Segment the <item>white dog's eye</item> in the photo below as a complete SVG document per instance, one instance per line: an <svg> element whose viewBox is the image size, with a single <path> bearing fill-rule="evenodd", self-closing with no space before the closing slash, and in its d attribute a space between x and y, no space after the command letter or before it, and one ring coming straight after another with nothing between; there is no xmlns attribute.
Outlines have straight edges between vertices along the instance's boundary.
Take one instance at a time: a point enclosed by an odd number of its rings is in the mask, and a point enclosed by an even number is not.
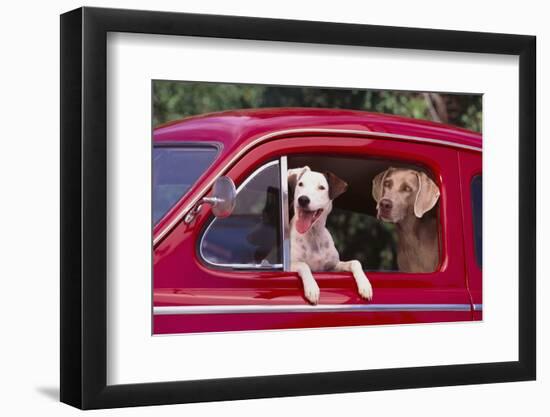
<svg viewBox="0 0 550 417"><path fill-rule="evenodd" d="M300 181L298 184L299 187L302 187L303 185L302 181L301 183Z"/></svg>
<svg viewBox="0 0 550 417"><path fill-rule="evenodd" d="M325 186L321 185L319 185L318 188L320 190L325 190Z"/></svg>

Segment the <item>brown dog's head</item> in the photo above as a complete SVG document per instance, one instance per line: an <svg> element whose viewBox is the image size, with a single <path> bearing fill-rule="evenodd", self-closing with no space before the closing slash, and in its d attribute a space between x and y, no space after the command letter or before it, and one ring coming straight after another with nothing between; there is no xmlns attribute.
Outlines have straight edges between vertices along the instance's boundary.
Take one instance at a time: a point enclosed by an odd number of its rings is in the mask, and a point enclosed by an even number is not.
<svg viewBox="0 0 550 417"><path fill-rule="evenodd" d="M378 174L373 180L372 193L373 197L377 203L377 217L381 220L394 223L398 223L404 219L407 215L413 214L419 218L434 207L438 200L440 192L437 186L424 172L420 172L411 169L390 167L386 170Z"/></svg>

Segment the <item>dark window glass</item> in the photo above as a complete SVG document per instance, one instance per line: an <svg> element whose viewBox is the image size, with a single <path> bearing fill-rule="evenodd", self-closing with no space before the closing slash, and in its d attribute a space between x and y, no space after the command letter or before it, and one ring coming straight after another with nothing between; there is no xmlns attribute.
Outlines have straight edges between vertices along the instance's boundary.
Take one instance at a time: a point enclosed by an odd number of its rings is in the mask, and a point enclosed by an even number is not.
<svg viewBox="0 0 550 417"><path fill-rule="evenodd" d="M278 162L274 161L260 168L254 173L239 187L237 195L236 206L232 214L225 218L214 218L204 233L200 246L201 257L208 262L217 266L225 266L239 268L282 268L280 213L280 175Z"/></svg>
<svg viewBox="0 0 550 417"><path fill-rule="evenodd" d="M397 242L396 225L379 221L376 217L359 211L349 210L335 206L327 220L327 227L331 234L340 256L341 261L355 259L360 261L365 271L398 271L397 260Z"/></svg>
<svg viewBox="0 0 550 417"><path fill-rule="evenodd" d="M473 178L471 186L472 204L474 234L475 254L477 263L481 268L482 264L482 176L480 175Z"/></svg>
<svg viewBox="0 0 550 417"><path fill-rule="evenodd" d="M181 197L186 193L205 170L210 166L216 155L217 149L213 147L195 147L175 146L167 147L163 146L153 148L153 222L156 224Z"/></svg>

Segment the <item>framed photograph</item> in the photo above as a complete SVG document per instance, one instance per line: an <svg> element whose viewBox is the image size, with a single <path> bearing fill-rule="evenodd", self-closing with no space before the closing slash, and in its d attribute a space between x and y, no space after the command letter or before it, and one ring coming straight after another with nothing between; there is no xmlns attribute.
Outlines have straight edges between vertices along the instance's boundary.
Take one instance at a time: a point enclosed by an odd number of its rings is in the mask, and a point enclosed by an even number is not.
<svg viewBox="0 0 550 417"><path fill-rule="evenodd" d="M153 113L152 195L153 225L153 335L210 332L482 320L482 139L481 135L482 95L280 86L152 80ZM401 113L436 119L439 123L386 114ZM441 119L476 131L442 125ZM352 108L386 111L373 113Z"/></svg>
<svg viewBox="0 0 550 417"><path fill-rule="evenodd" d="M535 38L530 36L112 9L82 8L61 15L61 401L85 409L531 380L536 376L535 257Z"/></svg>

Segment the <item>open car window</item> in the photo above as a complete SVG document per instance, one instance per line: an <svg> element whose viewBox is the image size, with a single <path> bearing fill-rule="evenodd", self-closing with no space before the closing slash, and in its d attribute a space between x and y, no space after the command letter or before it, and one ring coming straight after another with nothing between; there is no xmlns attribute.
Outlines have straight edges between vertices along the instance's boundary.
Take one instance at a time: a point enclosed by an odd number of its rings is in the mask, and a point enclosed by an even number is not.
<svg viewBox="0 0 550 417"><path fill-rule="evenodd" d="M337 156L317 154L318 155L288 156L288 169L294 169L307 166L312 170L323 173L329 171L347 183L347 190L333 201L332 210L327 218L326 225L333 239L341 261L358 260L366 271L418 273L435 272L439 266L439 235L440 231L438 198L435 204L419 218L414 214L420 182L429 182L436 186L433 174L429 169L412 161L404 161L378 158ZM422 259L401 260L401 268L399 260L400 250L410 243L408 234L402 232L404 224L398 220L403 215L416 224L412 235L422 228L431 230L432 244L428 245L423 235L426 250ZM379 215L379 202L383 198L393 204L390 219L382 219ZM290 218L294 215L293 208L294 190L290 186L289 191ZM387 195L382 189L388 181L393 188ZM377 192L373 192L374 182L381 188ZM407 190L411 188L409 195L403 190ZM375 195L379 195L379 201L375 200ZM403 194L403 202L399 201Z"/></svg>
<svg viewBox="0 0 550 417"><path fill-rule="evenodd" d="M293 217L294 187L287 180L287 170L308 166L314 171L333 173L348 184L347 190L335 199L326 223L341 261L358 260L365 271L420 273L435 272L439 266L439 236L440 232L439 207L438 200L417 220L413 204L418 200L421 178L425 178L436 187L433 174L426 167L410 162L364 157L330 156L319 154L282 157L280 161L273 161L256 169L237 189L236 207L231 215L225 218L211 218L203 230L198 249L200 257L207 265L221 268L278 270L289 268L291 248L282 244L290 241L288 227L285 222ZM387 175L395 184L395 192L400 193L407 183L413 188L407 198L410 205L402 210L424 225L431 225L433 241L421 258L413 259L406 264L400 258L400 245L407 244L407 236L401 234L399 220L391 221L380 216L373 188L377 178L385 177L384 172L402 173L405 179L401 185L397 175Z"/></svg>

